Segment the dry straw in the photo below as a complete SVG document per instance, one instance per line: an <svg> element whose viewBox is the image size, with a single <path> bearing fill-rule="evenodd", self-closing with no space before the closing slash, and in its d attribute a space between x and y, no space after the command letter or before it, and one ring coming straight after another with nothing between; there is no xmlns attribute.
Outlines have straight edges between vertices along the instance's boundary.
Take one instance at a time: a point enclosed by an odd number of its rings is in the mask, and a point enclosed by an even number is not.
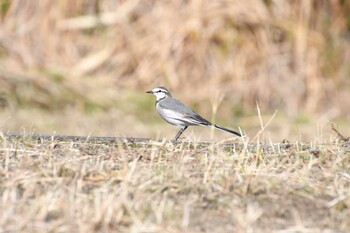
<svg viewBox="0 0 350 233"><path fill-rule="evenodd" d="M349 114L349 110L342 107L349 104L348 82L350 53L348 13L350 8L349 1L207 1L203 0L183 1L116 1L108 0L96 1L39 1L35 2L14 0L15 1L2 1L0 29L0 48L2 69L0 75L1 91L6 93L10 101L31 98L35 102L50 108L52 100L66 105L70 98L63 98L68 93L74 97L75 101L91 101L104 106L110 106L108 99L116 98L121 94L117 90L124 87L145 89L156 84L166 84L172 89L179 89L194 101L206 99L208 91L221 90L233 106L243 105L244 109L254 109L256 101L264 108L273 110L278 108L293 116L305 111L312 113L321 112L331 117ZM20 87L28 81L32 87L31 92ZM21 79L8 79L6 74L15 77L22 73Z"/></svg>

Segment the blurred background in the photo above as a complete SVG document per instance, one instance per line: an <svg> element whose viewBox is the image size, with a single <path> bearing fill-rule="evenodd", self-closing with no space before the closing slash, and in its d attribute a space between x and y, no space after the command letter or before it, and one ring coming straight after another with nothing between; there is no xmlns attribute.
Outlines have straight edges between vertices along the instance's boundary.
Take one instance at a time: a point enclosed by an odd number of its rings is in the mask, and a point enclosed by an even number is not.
<svg viewBox="0 0 350 233"><path fill-rule="evenodd" d="M350 123L350 1L346 0L242 0L185 0L149 1L129 0L79 0L39 1L0 0L0 130L7 132L28 132L79 135L147 137L172 137L178 132L176 128L167 124L156 114L154 104L155 98L144 93L156 86L165 86L178 98L206 118L226 127L236 129L240 128L252 138L261 130L257 104L264 124L271 120L263 136L274 141L291 140L310 140L327 138L331 135L330 122L335 122L339 129L349 135ZM183 135L203 139L213 139L209 129L193 127ZM215 138L228 138L227 133L215 132Z"/></svg>

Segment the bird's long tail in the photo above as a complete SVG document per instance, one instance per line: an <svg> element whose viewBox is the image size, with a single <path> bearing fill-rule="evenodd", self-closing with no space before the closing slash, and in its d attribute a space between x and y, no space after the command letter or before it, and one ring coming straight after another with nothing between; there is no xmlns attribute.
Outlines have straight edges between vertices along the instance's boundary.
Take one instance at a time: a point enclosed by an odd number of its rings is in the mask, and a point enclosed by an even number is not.
<svg viewBox="0 0 350 233"><path fill-rule="evenodd" d="M225 131L232 134L236 135L240 137L241 137L243 136L239 133L235 131L222 127L218 125L214 125L215 128Z"/></svg>

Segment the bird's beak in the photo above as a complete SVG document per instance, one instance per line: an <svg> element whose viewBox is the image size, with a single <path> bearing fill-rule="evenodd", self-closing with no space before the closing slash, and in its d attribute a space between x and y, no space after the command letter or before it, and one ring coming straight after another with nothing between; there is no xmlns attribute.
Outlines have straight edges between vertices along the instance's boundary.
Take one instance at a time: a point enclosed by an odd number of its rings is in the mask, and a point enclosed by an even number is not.
<svg viewBox="0 0 350 233"><path fill-rule="evenodd" d="M153 92L152 91L148 91L145 93L153 94Z"/></svg>

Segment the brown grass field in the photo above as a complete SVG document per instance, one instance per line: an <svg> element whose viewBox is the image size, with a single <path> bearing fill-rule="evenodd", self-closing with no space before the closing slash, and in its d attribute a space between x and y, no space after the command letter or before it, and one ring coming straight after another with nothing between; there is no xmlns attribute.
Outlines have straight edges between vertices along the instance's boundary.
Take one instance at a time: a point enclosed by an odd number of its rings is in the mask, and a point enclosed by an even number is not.
<svg viewBox="0 0 350 233"><path fill-rule="evenodd" d="M174 144L167 142L129 143L62 142L57 141L9 140L2 138L0 175L1 179L0 232L348 232L350 228L350 146L349 142L339 141L322 144L282 143L271 145L237 143L233 144L222 143L206 144L196 142Z"/></svg>
<svg viewBox="0 0 350 233"><path fill-rule="evenodd" d="M187 0L148 1L136 0L74 0L44 1L0 0L0 232L129 232L190 233L209 232L342 233L350 232L350 2L346 0ZM232 138L230 134L203 127L189 127L177 145L170 142L177 130L160 119L155 112L154 97L144 93L156 86L166 86L179 99L207 119L226 127L243 131L245 138ZM149 138L148 142L111 142L55 140L34 140L30 135L37 134ZM6 133L23 134L22 138L7 138Z"/></svg>

